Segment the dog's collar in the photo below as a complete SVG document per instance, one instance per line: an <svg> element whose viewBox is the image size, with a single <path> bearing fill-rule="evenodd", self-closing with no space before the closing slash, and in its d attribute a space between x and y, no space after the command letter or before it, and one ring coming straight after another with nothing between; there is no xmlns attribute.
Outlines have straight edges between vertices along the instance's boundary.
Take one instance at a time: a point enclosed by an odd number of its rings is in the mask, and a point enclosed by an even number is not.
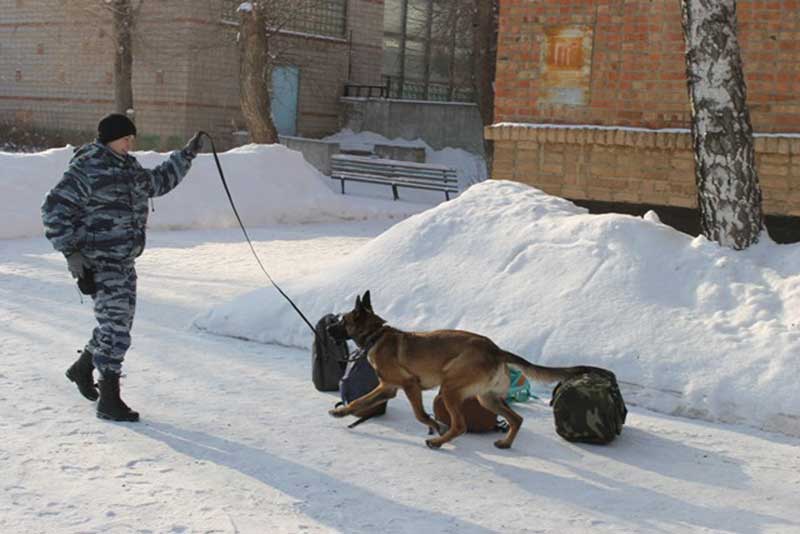
<svg viewBox="0 0 800 534"><path fill-rule="evenodd" d="M363 346L359 345L355 355L351 357L348 354L348 358L343 361L352 362L366 358L371 349L385 332L385 325L381 325L374 333L369 335L366 339Z"/></svg>
<svg viewBox="0 0 800 534"><path fill-rule="evenodd" d="M386 331L385 325L381 325L376 331L368 336L365 340L363 346L360 347L360 350L366 354L373 347Z"/></svg>

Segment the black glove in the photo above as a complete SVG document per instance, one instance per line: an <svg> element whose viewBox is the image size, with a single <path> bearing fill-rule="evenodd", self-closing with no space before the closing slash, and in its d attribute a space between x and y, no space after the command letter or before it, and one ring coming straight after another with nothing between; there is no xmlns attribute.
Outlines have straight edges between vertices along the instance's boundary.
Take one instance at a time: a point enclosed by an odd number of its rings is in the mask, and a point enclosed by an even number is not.
<svg viewBox="0 0 800 534"><path fill-rule="evenodd" d="M200 132L197 132L187 143L183 150L189 157L193 158L202 150L203 146L203 138Z"/></svg>
<svg viewBox="0 0 800 534"><path fill-rule="evenodd" d="M89 267L87 262L83 255L79 252L74 252L67 256L66 257L68 269L73 278L79 278L83 276L85 270Z"/></svg>

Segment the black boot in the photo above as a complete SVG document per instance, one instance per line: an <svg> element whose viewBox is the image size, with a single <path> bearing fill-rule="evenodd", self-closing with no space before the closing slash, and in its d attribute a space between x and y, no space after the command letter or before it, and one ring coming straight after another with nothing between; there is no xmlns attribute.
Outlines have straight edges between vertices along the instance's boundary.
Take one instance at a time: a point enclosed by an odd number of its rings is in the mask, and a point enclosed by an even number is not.
<svg viewBox="0 0 800 534"><path fill-rule="evenodd" d="M93 356L89 351L84 349L80 356L68 369L65 374L68 379L76 384L81 394L90 401L96 401L98 397L96 385L94 381L93 374L94 367L92 361Z"/></svg>
<svg viewBox="0 0 800 534"><path fill-rule="evenodd" d="M98 383L100 394L99 401L97 405L97 418L118 421L134 422L139 421L139 414L128 407L120 398L120 376L112 373L108 373L103 375Z"/></svg>

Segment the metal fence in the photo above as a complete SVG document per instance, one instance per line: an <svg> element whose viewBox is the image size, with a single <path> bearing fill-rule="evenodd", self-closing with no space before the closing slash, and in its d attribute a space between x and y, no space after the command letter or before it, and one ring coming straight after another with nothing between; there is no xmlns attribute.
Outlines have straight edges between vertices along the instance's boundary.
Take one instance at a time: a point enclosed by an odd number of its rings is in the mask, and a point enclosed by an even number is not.
<svg viewBox="0 0 800 534"><path fill-rule="evenodd" d="M329 37L346 38L347 0L262 0L267 26L288 31ZM238 23L239 19L238 7L243 3L239 0L223 0L223 7L222 20L231 23Z"/></svg>

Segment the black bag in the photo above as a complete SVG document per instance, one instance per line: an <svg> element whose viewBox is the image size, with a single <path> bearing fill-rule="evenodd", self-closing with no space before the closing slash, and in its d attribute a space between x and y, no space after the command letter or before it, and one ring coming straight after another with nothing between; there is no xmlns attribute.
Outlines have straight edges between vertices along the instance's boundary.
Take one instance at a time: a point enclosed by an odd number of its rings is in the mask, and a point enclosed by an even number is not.
<svg viewBox="0 0 800 534"><path fill-rule="evenodd" d="M338 341L329 334L327 327L332 324L338 322L338 316L331 314L327 314L318 321L315 328L316 333L312 350L312 378L315 388L320 391L335 391L339 389L339 383L344 373L349 353L346 340Z"/></svg>
<svg viewBox="0 0 800 534"><path fill-rule="evenodd" d="M97 291L94 274L93 270L85 268L82 276L77 280L77 284L81 293L87 295L94 295Z"/></svg>
<svg viewBox="0 0 800 534"><path fill-rule="evenodd" d="M365 395L375 389L379 383L378 377L362 351L354 356L348 364L340 383L339 387L342 401L336 404L337 407L351 402ZM385 414L388 401L384 402L370 409L359 411L353 414L360 419L347 426L352 428L373 417Z"/></svg>
<svg viewBox="0 0 800 534"><path fill-rule="evenodd" d="M607 444L620 434L627 415L627 410L614 374L608 370L598 369L597 370L574 376L558 384L554 389L550 404L553 408L556 431L560 436L568 441L598 444Z"/></svg>

